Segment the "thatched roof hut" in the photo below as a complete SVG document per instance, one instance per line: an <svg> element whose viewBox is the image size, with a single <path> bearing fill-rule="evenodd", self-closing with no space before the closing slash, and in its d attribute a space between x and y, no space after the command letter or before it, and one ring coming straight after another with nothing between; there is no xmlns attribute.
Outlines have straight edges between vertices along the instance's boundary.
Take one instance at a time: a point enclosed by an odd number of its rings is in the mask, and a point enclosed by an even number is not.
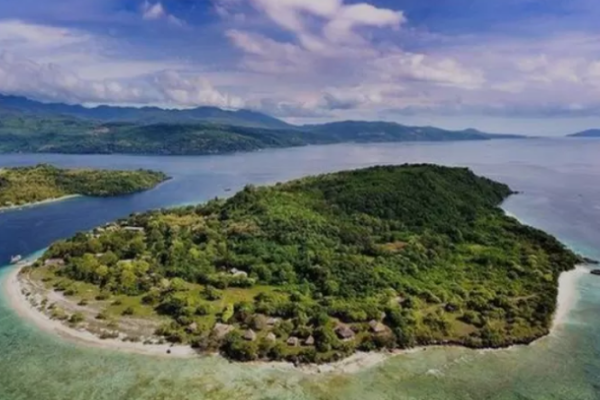
<svg viewBox="0 0 600 400"><path fill-rule="evenodd" d="M255 341L257 337L256 333L251 329L249 329L244 333L243 338L244 340L251 341Z"/></svg>
<svg viewBox="0 0 600 400"><path fill-rule="evenodd" d="M273 342L277 339L275 334L271 332L267 334L265 338L266 338L266 340Z"/></svg>
<svg viewBox="0 0 600 400"><path fill-rule="evenodd" d="M315 344L315 340L313 336L311 334L304 342L304 344L308 346L313 346Z"/></svg>
<svg viewBox="0 0 600 400"><path fill-rule="evenodd" d="M198 324L195 322L193 323L191 323L186 329L189 333L193 333L197 332L198 328Z"/></svg>
<svg viewBox="0 0 600 400"><path fill-rule="evenodd" d="M296 337L289 337L287 341L287 344L290 346L296 347L298 346L300 342L298 338Z"/></svg>
<svg viewBox="0 0 600 400"><path fill-rule="evenodd" d="M378 321L374 320L373 320L369 322L370 330L374 333L382 333L386 331L386 326L382 323Z"/></svg>
<svg viewBox="0 0 600 400"><path fill-rule="evenodd" d="M219 323L217 323L214 328L213 330L213 334L219 339L224 337L230 332L235 329L233 326Z"/></svg>
<svg viewBox="0 0 600 400"><path fill-rule="evenodd" d="M64 266L65 264L65 263L64 259L61 259L57 258L55 259L48 259L44 262L44 266L48 267L49 266Z"/></svg>
<svg viewBox="0 0 600 400"><path fill-rule="evenodd" d="M339 338L343 340L349 340L354 339L355 335L354 331L347 326L339 326L335 331L335 332L338 337Z"/></svg>

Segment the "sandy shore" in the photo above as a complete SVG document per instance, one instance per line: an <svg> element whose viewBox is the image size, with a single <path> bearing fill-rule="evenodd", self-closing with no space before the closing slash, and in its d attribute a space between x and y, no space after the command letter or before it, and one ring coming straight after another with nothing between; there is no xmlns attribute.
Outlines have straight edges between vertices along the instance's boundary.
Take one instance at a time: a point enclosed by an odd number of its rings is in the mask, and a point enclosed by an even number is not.
<svg viewBox="0 0 600 400"><path fill-rule="evenodd" d="M577 266L574 270L562 273L559 279L559 290L557 298L557 308L554 317L551 332L553 332L558 326L563 325L566 321L569 313L577 303L579 297L579 293L577 289L577 282L585 275L589 275L589 270L581 266Z"/></svg>
<svg viewBox="0 0 600 400"><path fill-rule="evenodd" d="M0 207L0 212L14 210L18 210L18 209L34 207L38 206L62 201L73 198L82 197L81 195L76 194L74 195L70 195L64 196L57 198L49 199L37 202L20 205L17 205L5 207Z"/></svg>
<svg viewBox="0 0 600 400"><path fill-rule="evenodd" d="M23 293L23 287L19 278L19 273L24 266L14 267L5 281L4 289L8 302L18 315L25 319L30 321L43 331L60 336L65 339L70 340L76 343L104 349L109 349L133 353L157 356L178 357L193 357L199 355L191 347L187 346L155 345L144 345L143 343L125 342L119 339L101 339L88 331L76 329L65 325L62 321L53 320L33 306ZM170 354L166 354L169 350Z"/></svg>
<svg viewBox="0 0 600 400"><path fill-rule="evenodd" d="M73 328L57 320L53 320L33 306L24 294L23 284L19 278L19 273L24 266L14 267L5 281L4 288L8 302L19 316L34 323L37 327L46 332L57 335L75 343L99 348L153 356L180 358L200 357L200 355L188 346L156 345L144 345L143 343L125 342L119 339L101 339L88 331ZM430 347L422 347L406 351L358 353L338 362L321 365L302 365L297 367L291 363L281 362L256 362L251 364L261 368L286 369L292 369L309 374L319 374L326 373L349 374L356 373L375 366L394 356L426 350ZM554 317L551 334L560 325L564 324L569 313L575 305L578 299L577 284L578 280L589 271L581 266L576 269L562 274L559 280L559 292L557 300L557 310Z"/></svg>
<svg viewBox="0 0 600 400"><path fill-rule="evenodd" d="M91 346L95 348L120 351L128 353L173 358L209 357L212 355L201 355L188 346L178 346L136 343L132 342L125 342L120 339L101 339L92 333L85 330L71 327L60 321L52 319L32 305L30 301L23 292L26 291L23 283L19 277L19 273L26 265L14 266L4 283L4 290L8 303L20 317L31 322L38 328L45 332L52 334L79 345ZM294 370L309 374L335 373L340 374L352 374L377 365L395 355L422 350L421 348L407 351L387 352L374 352L370 353L358 352L343 360L334 363L319 365L306 365L296 366L292 363L282 362L256 362L251 364L260 368L290 370ZM211 356L221 357L215 354Z"/></svg>

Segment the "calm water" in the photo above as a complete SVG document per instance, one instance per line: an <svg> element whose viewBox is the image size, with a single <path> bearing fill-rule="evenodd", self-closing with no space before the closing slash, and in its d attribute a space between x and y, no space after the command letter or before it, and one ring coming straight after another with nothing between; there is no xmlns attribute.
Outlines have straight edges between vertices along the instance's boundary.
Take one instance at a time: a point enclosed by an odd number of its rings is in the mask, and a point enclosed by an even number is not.
<svg viewBox="0 0 600 400"><path fill-rule="evenodd" d="M550 336L531 346L495 352L472 351L461 349L434 349L396 357L378 366L353 375L305 375L297 371L231 364L219 359L179 360L130 355L79 347L43 333L19 318L9 309L0 292L0 400L25 399L229 399L567 399L600 399L600 279L583 274L577 285L579 297L566 322ZM383 164L422 162L468 166L478 173L507 183L523 194L509 199L504 208L526 222L555 234L575 249L600 259L600 141L564 139L433 144L392 144L320 146L224 156L198 157L74 156L52 155L0 155L0 166L19 166L44 162L66 167L149 168L164 171L174 178L152 191L115 199L78 198L25 210L0 213L0 265L6 264L11 255L33 253L54 241L137 211L199 202L234 191L249 183L272 183L312 174ZM5 277L9 267L0 268L0 284Z"/></svg>

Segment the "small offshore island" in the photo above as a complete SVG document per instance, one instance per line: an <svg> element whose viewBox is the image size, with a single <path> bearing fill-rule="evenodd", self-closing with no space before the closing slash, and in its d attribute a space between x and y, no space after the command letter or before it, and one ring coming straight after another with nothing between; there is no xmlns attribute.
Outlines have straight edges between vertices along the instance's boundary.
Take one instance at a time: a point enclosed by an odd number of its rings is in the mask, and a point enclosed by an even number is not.
<svg viewBox="0 0 600 400"><path fill-rule="evenodd" d="M325 363L340 360L358 351L391 350L430 345L460 345L472 348L495 348L530 343L548 333L556 307L559 275L583 261L555 238L505 215L498 206L513 193L508 186L475 175L469 169L422 165L402 165L329 174L261 188L249 186L228 200L216 199L200 206L143 213L54 244L33 265L22 268L19 275L20 289L33 306L51 318L101 338L154 346L169 343L188 345L204 353L218 352L233 361L282 360L298 363Z"/></svg>
<svg viewBox="0 0 600 400"><path fill-rule="evenodd" d="M79 169L60 169L44 163L36 166L15 168L0 168L0 209L18 207L65 198L70 196L81 195L99 197L115 196L129 194L150 189L168 179L165 173L146 170L125 171Z"/></svg>

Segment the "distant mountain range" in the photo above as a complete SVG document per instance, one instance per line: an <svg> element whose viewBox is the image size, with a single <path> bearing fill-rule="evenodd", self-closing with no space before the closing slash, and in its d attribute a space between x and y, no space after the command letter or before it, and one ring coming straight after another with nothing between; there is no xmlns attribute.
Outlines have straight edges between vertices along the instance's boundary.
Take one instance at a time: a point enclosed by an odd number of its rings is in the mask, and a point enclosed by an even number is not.
<svg viewBox="0 0 600 400"><path fill-rule="evenodd" d="M582 138L600 138L600 129L589 129L591 130L587 130L580 132L574 134L568 135L569 137Z"/></svg>
<svg viewBox="0 0 600 400"><path fill-rule="evenodd" d="M0 110L25 113L40 116L54 116L71 117L108 122L131 122L148 124L159 123L196 123L200 122L262 128L281 129L289 129L290 125L280 120L264 114L248 110L231 111L213 107L201 107L190 109L164 109L156 107L143 107L139 108L131 107L100 106L91 108L78 105L70 105L58 103L42 103L22 97L0 95Z"/></svg>
<svg viewBox="0 0 600 400"><path fill-rule="evenodd" d="M248 110L230 111L212 107L202 107L185 110L170 110L153 107L142 108L103 106L92 108L75 105L41 103L21 97L0 95L0 152L110 154L115 153L136 154L195 155L255 150L270 148L351 142L457 141L503 139L521 139L525 136L490 134L471 129L459 131L452 131L431 127L414 127L388 122L346 121L317 125L298 126L289 124L268 115Z"/></svg>

